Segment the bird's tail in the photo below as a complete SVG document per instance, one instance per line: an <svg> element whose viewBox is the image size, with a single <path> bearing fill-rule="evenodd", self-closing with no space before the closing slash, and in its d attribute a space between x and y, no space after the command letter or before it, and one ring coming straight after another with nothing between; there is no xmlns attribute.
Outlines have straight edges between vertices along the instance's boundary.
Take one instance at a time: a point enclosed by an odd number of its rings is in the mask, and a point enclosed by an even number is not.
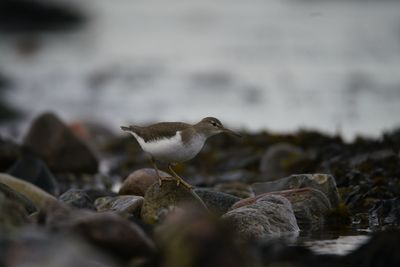
<svg viewBox="0 0 400 267"><path fill-rule="evenodd" d="M139 128L138 126L121 126L121 128L123 131L132 132L136 132L140 129Z"/></svg>

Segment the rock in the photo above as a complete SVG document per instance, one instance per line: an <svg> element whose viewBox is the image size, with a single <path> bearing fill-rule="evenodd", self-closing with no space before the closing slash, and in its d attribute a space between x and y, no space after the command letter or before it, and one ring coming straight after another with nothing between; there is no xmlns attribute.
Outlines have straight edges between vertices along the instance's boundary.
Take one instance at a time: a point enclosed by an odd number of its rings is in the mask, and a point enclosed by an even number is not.
<svg viewBox="0 0 400 267"><path fill-rule="evenodd" d="M214 180L218 183L232 182L236 182L249 183L261 180L260 175L257 173L250 171L242 169L238 169L240 170L230 170L220 174L214 175Z"/></svg>
<svg viewBox="0 0 400 267"><path fill-rule="evenodd" d="M0 173L0 183L6 184L9 187L18 192L22 194L31 200L39 210L47 208L48 204L54 202L58 200L51 195L41 189L30 183L19 179L4 173Z"/></svg>
<svg viewBox="0 0 400 267"><path fill-rule="evenodd" d="M162 224L158 224L154 230L154 238L157 245L163 253L163 259L162 266L170 267L179 266L207 266L211 267L228 266L232 267L245 266L256 266L246 254L245 249L236 242L234 234L230 227L220 221L213 218L202 212L200 212L194 207L189 205L177 208L166 217Z"/></svg>
<svg viewBox="0 0 400 267"><path fill-rule="evenodd" d="M268 148L263 156L262 156L260 164L260 170L263 174L265 179L268 181L275 180L289 175L295 173L300 173L304 172L306 166L311 159L309 155L304 151L300 148L291 144L285 143L279 143L273 145Z"/></svg>
<svg viewBox="0 0 400 267"><path fill-rule="evenodd" d="M119 195L131 195L144 196L146 191L153 183L158 182L158 178L154 169L150 168L143 168L145 169L140 169L133 172L124 180L119 191ZM163 171L159 171L161 177L170 177L171 175Z"/></svg>
<svg viewBox="0 0 400 267"><path fill-rule="evenodd" d="M20 155L20 147L15 143L9 140L5 140L0 135L0 171L2 172L8 170L17 159Z"/></svg>
<svg viewBox="0 0 400 267"><path fill-rule="evenodd" d="M144 202L142 207L141 214L142 220L147 223L153 224L160 220L159 216L170 209L180 205L188 203L192 203L200 205L199 201L191 193L187 188L181 185L178 186L174 180L169 181L163 181L161 186L157 183L153 183L148 189L145 194L144 198Z"/></svg>
<svg viewBox="0 0 400 267"><path fill-rule="evenodd" d="M334 177L330 175L326 174L300 174L298 175L293 175L274 181L270 182L256 183L252 184L251 186L257 196L258 195L264 193L284 190L308 187L314 188L324 193L328 198L332 207L335 208L338 206L340 197L338 193Z"/></svg>
<svg viewBox="0 0 400 267"><path fill-rule="evenodd" d="M0 191L4 196L5 197L11 201L17 203L23 207L24 207L26 212L30 214L34 212L38 210L37 209L30 199L16 191L12 189L6 185L2 183L0 183Z"/></svg>
<svg viewBox="0 0 400 267"><path fill-rule="evenodd" d="M23 152L21 156L11 167L7 172L11 175L19 178L29 182L39 187L49 193L53 195L59 195L59 190L57 182L55 178L46 165L42 160L27 152Z"/></svg>
<svg viewBox="0 0 400 267"><path fill-rule="evenodd" d="M203 201L210 210L218 215L221 215L227 212L231 206L235 203L241 199L238 197L221 192L214 191L209 189L199 188L198 188L194 190L195 192Z"/></svg>
<svg viewBox="0 0 400 267"><path fill-rule="evenodd" d="M45 113L38 117L33 123L29 131L24 140L24 145L42 158L53 172L60 173L96 173L98 169L98 161L95 156L85 144L75 136L67 126L57 117L51 113Z"/></svg>
<svg viewBox="0 0 400 267"><path fill-rule="evenodd" d="M258 199L252 204L237 208L230 211L223 215L222 219L233 227L239 235L242 240L246 240L259 239L268 235L280 235L286 233L292 233L296 234L300 231L290 203L286 198L275 195L269 195Z"/></svg>
<svg viewBox="0 0 400 267"><path fill-rule="evenodd" d="M226 183L221 183L217 184L212 188L214 189L221 192L236 196L237 197L241 198L245 198L254 197L254 193L252 189L249 185L239 182L228 182Z"/></svg>
<svg viewBox="0 0 400 267"><path fill-rule="evenodd" d="M143 204L144 198L140 196L132 196L124 195L126 196L106 197L97 198L94 204L96 207L97 211L101 212L110 211L116 212L117 214L122 215L128 217L131 215L136 215L138 218L140 215L140 211Z"/></svg>
<svg viewBox="0 0 400 267"><path fill-rule="evenodd" d="M43 228L37 227L25 227L18 232L11 236L0 235L0 266L21 266L40 267L47 266L68 267L72 266L77 267L116 267L121 265L116 263L116 261L107 256L107 254L93 247L83 240L75 236L70 235L58 234L47 231Z"/></svg>
<svg viewBox="0 0 400 267"><path fill-rule="evenodd" d="M94 204L96 199L103 197L113 197L117 195L115 193L103 190L91 189L70 189L62 194L59 198L59 200L71 206L78 208L83 208L93 210L97 210Z"/></svg>
<svg viewBox="0 0 400 267"><path fill-rule="evenodd" d="M97 210L93 203L95 201L89 197L85 191L86 190L78 189L70 189L61 195L59 198L60 201L77 208L81 208L93 210Z"/></svg>
<svg viewBox="0 0 400 267"><path fill-rule="evenodd" d="M4 192L0 192L0 236L16 230L17 229L28 223L28 219L27 214L25 209L19 202L13 201L5 196Z"/></svg>
<svg viewBox="0 0 400 267"><path fill-rule="evenodd" d="M322 226L325 221L324 216L328 214L331 210L331 206L329 201L325 195L321 191L311 188L301 188L297 189L294 189L269 193L265 193L252 198L244 199L236 203L231 207L234 209L255 203L258 200L270 195L278 195L287 198L290 202L298 224L302 228L312 228L316 229Z"/></svg>
<svg viewBox="0 0 400 267"><path fill-rule="evenodd" d="M396 226L400 225L400 197L384 200L379 201L370 211L370 227L373 228L384 226L393 225L391 226Z"/></svg>

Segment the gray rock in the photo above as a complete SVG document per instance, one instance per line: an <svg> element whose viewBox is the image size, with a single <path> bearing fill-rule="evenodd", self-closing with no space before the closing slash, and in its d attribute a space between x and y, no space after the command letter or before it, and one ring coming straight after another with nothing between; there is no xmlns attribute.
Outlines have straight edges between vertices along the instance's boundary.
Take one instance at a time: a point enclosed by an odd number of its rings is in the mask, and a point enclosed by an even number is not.
<svg viewBox="0 0 400 267"><path fill-rule="evenodd" d="M143 168L145 169L140 169L133 172L124 180L119 191L119 195L133 195L144 196L146 191L153 183L158 182L158 178L154 169L150 168ZM161 177L170 177L171 175L162 171L159 171Z"/></svg>
<svg viewBox="0 0 400 267"><path fill-rule="evenodd" d="M53 195L59 195L59 188L57 182L55 178L44 162L39 158L28 152L23 152L21 156L7 172L11 175L19 178L29 182L39 187L49 193Z"/></svg>
<svg viewBox="0 0 400 267"><path fill-rule="evenodd" d="M157 183L153 183L148 189L144 197L144 201L141 212L141 216L143 221L151 224L155 223L159 221L160 217L165 211L175 207L189 203L201 205L200 204L199 200L195 197L192 194L187 188L181 185L178 186L174 180L169 181L163 181L161 186Z"/></svg>
<svg viewBox="0 0 400 267"><path fill-rule="evenodd" d="M260 170L264 176L264 181L270 181L278 179L289 175L295 173L299 173L303 172L303 166L310 160L310 156L306 152L300 148L291 144L285 143L279 143L271 146L267 149L265 153L262 157L260 163Z"/></svg>
<svg viewBox="0 0 400 267"><path fill-rule="evenodd" d="M9 187L6 184L0 183L0 192L8 199L19 204L24 207L27 213L30 214L38 210L30 199Z"/></svg>
<svg viewBox="0 0 400 267"><path fill-rule="evenodd" d="M127 217L131 215L135 215L139 216L141 208L143 204L144 198L140 196L134 196L124 195L126 196L106 197L97 198L94 204L99 212L111 211L115 212L120 215Z"/></svg>
<svg viewBox="0 0 400 267"><path fill-rule="evenodd" d="M287 233L298 233L299 229L290 202L284 197L273 195L272 195L257 199L254 203L231 210L222 216L223 220L234 227L239 236L243 240L259 239L269 235L279 235Z"/></svg>
<svg viewBox="0 0 400 267"><path fill-rule="evenodd" d="M216 191L209 189L202 188L198 188L194 190L195 192L203 201L210 210L218 215L221 215L227 212L233 204L240 200L240 198L226 193Z"/></svg>
<svg viewBox="0 0 400 267"><path fill-rule="evenodd" d="M46 209L49 204L53 202L57 202L57 199L43 190L30 183L14 177L4 173L0 173L0 183L6 184L9 187L25 196L30 199L39 210Z"/></svg>
<svg viewBox="0 0 400 267"><path fill-rule="evenodd" d="M4 139L0 135L0 171L4 171L8 169L17 160L20 155L20 148L17 144L12 141Z"/></svg>
<svg viewBox="0 0 400 267"><path fill-rule="evenodd" d="M98 169L98 160L92 152L81 140L77 138L65 124L57 117L51 113L44 113L34 121L24 141L24 145L43 159L52 171L59 173L96 173Z"/></svg>
<svg viewBox="0 0 400 267"><path fill-rule="evenodd" d="M324 174L301 174L297 175L293 175L271 182L255 183L251 185L256 195L265 193L298 188L310 187L318 190L322 192L326 195L330 202L332 208L336 208L340 201L340 199L336 185L335 179L332 175Z"/></svg>

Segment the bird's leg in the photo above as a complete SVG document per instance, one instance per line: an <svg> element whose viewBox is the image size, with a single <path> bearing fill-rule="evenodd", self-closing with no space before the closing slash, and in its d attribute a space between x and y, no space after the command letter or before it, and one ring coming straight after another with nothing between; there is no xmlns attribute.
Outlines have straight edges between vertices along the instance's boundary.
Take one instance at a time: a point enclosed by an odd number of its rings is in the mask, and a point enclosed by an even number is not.
<svg viewBox="0 0 400 267"><path fill-rule="evenodd" d="M169 169L173 175L177 180L177 185L179 186L180 182L181 183L190 190L193 188L190 184L183 180L173 169L171 164L168 164L168 167Z"/></svg>
<svg viewBox="0 0 400 267"><path fill-rule="evenodd" d="M159 171L156 165L154 158L151 155L150 160L152 165L156 172L157 177L158 177L159 184L161 187L162 183L162 179L160 175Z"/></svg>

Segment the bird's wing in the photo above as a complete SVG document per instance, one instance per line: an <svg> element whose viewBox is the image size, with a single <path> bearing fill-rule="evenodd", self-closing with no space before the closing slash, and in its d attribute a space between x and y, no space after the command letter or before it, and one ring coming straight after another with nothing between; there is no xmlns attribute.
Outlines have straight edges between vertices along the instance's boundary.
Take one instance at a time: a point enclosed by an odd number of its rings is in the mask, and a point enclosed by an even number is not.
<svg viewBox="0 0 400 267"><path fill-rule="evenodd" d="M181 131L191 127L191 125L189 124L184 123L180 122L163 122L155 124L146 127L134 126L129 126L129 130L135 133L141 137L146 142L161 139L160 136L166 137L167 138L175 136L175 135L177 131Z"/></svg>

